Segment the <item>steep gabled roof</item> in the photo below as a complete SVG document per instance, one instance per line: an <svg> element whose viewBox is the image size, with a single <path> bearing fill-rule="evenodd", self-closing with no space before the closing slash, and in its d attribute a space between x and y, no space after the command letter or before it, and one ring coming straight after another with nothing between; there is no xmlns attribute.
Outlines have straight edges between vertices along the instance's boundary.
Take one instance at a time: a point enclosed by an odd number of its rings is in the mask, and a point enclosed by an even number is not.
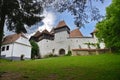
<svg viewBox="0 0 120 80"><path fill-rule="evenodd" d="M14 34L6 36L3 40L2 44L6 44L13 43L14 42L22 36L22 37L27 38L26 36L25 36L21 33L17 34Z"/></svg>
<svg viewBox="0 0 120 80"><path fill-rule="evenodd" d="M83 37L82 33L80 32L79 28L76 29L70 32L70 37Z"/></svg>
<svg viewBox="0 0 120 80"><path fill-rule="evenodd" d="M98 30L99 29L94 29L94 31L90 33L92 34L96 33Z"/></svg>
<svg viewBox="0 0 120 80"><path fill-rule="evenodd" d="M42 32L38 31L32 36L37 37L39 37L41 33Z"/></svg>
<svg viewBox="0 0 120 80"><path fill-rule="evenodd" d="M55 29L57 29L65 27L70 28L66 25L65 21L60 21Z"/></svg>
<svg viewBox="0 0 120 80"><path fill-rule="evenodd" d="M64 21L60 21L57 26L56 28L62 27L67 25L66 24Z"/></svg>
<svg viewBox="0 0 120 80"><path fill-rule="evenodd" d="M50 31L49 33L47 29L46 29L42 31L42 33L49 34L50 34Z"/></svg>

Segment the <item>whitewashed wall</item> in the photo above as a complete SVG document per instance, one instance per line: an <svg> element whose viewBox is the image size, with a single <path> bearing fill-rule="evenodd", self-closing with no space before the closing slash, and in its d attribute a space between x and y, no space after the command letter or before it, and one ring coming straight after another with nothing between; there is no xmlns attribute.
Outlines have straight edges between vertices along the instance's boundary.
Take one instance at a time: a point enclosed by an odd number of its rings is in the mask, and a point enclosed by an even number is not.
<svg viewBox="0 0 120 80"><path fill-rule="evenodd" d="M1 46L6 48L5 49L5 51L2 51L1 54L2 56L5 55L5 57L11 57L12 55L11 54L13 50L13 42L12 44L8 44ZM7 46L9 46L9 50L6 50L7 48Z"/></svg>
<svg viewBox="0 0 120 80"><path fill-rule="evenodd" d="M67 40L68 36L69 38L69 35L67 31L63 31L61 32L55 33L55 40L54 40L56 43L60 41L64 41Z"/></svg>
<svg viewBox="0 0 120 80"><path fill-rule="evenodd" d="M41 57L44 57L46 55L50 54L50 53L54 54L59 55L59 51L62 49L66 50L65 51L65 54L67 54L68 50L77 49L81 48L82 49L86 49L87 48L88 50L88 45L84 44L87 43L97 43L98 41L96 37L95 38L95 34L94 37L88 37L74 38L69 38L69 33L67 31L63 31L61 32L55 33L55 39L54 40L50 40L44 39L38 42L39 47L40 51ZM104 44L102 43L100 43L100 47L103 48L104 48ZM97 47L93 46L89 46L92 48L90 49L94 49ZM54 49L54 53L53 53L53 49Z"/></svg>
<svg viewBox="0 0 120 80"><path fill-rule="evenodd" d="M26 59L31 58L31 46L29 40L26 38L21 37L13 43L4 45L2 47L6 46L4 47L9 46L9 50L4 49L6 50L4 52L3 50L1 54L4 55L6 56L4 57L11 59L15 59L20 60L21 55L23 54L25 58L28 58Z"/></svg>
<svg viewBox="0 0 120 80"><path fill-rule="evenodd" d="M43 57L46 55L51 54L53 49L54 49L54 42L52 40L44 39L38 42L39 47L39 51L42 58Z"/></svg>
<svg viewBox="0 0 120 80"><path fill-rule="evenodd" d="M71 49L76 49L81 48L85 49L83 48L88 48L88 46L84 43L97 43L96 39L91 37L92 38L88 37L85 38L86 37L84 37L82 38L69 38L70 46ZM97 47L91 46L89 46L93 49L95 49Z"/></svg>
<svg viewBox="0 0 120 80"><path fill-rule="evenodd" d="M19 56L19 57L23 54L25 58L31 58L31 46L29 40L26 38L20 37L14 44L13 56Z"/></svg>
<svg viewBox="0 0 120 80"><path fill-rule="evenodd" d="M65 54L67 54L69 45L68 36L69 38L69 33L67 31L63 31L61 32L55 33L55 41L54 39L55 45L55 54L59 55L59 51L62 49L66 50L65 51Z"/></svg>
<svg viewBox="0 0 120 80"><path fill-rule="evenodd" d="M15 42L23 44L28 46L32 46L31 45L29 41L29 39L22 37L19 38L19 39L15 41Z"/></svg>
<svg viewBox="0 0 120 80"><path fill-rule="evenodd" d="M23 54L25 58L31 58L31 47L24 45L23 47L23 44L18 43L14 43L13 53L12 56L15 57L21 57L22 53Z"/></svg>

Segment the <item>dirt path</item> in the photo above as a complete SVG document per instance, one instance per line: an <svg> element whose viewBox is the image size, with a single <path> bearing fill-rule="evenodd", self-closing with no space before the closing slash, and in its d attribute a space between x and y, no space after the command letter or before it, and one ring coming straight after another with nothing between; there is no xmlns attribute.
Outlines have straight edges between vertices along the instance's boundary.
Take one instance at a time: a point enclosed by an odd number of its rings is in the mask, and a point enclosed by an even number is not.
<svg viewBox="0 0 120 80"><path fill-rule="evenodd" d="M20 73L8 72L0 72L0 80L23 80L25 79L22 79L22 75Z"/></svg>

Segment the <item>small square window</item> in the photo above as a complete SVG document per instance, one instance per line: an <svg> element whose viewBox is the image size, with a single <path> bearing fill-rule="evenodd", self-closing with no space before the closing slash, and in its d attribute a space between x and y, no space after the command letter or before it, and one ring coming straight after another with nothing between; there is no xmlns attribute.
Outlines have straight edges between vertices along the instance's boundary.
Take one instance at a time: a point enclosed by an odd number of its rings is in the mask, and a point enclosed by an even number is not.
<svg viewBox="0 0 120 80"><path fill-rule="evenodd" d="M5 51L5 47L2 47L2 51Z"/></svg>
<svg viewBox="0 0 120 80"><path fill-rule="evenodd" d="M9 46L7 46L6 50L9 50Z"/></svg>

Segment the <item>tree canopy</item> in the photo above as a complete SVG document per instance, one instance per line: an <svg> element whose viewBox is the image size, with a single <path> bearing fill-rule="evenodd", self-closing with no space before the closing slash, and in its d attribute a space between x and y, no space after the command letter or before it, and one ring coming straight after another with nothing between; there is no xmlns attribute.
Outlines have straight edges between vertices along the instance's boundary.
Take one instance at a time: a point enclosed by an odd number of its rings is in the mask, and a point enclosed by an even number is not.
<svg viewBox="0 0 120 80"><path fill-rule="evenodd" d="M102 14L101 16L99 12L100 12L98 8L96 7L98 6L93 6L93 2L95 2L99 1L103 3L105 1L103 0L41 0L42 4L43 3L42 5L46 8L52 8L57 11L59 12L63 12L66 11L71 13L71 15L73 15L75 20L74 22L77 27L80 27L85 26L83 25L89 22L89 20L97 20L97 21L102 18L103 18Z"/></svg>
<svg viewBox="0 0 120 80"><path fill-rule="evenodd" d="M106 18L97 24L96 26L98 30L97 36L99 39L100 40L104 41L106 45L106 47L111 48L112 51L119 51L120 53L120 38L119 40L120 36L120 33L119 35L120 31L120 0L112 0L112 4L108 7L107 6L106 13Z"/></svg>
<svg viewBox="0 0 120 80"><path fill-rule="evenodd" d="M11 31L12 30L18 33L23 32L25 33L26 32L25 25L30 26L42 20L42 17L40 15L43 10L43 8L42 8L40 3L39 3L35 0L0 0L0 54L1 52L1 47L3 35L3 32L5 24L7 25L7 29Z"/></svg>
<svg viewBox="0 0 120 80"><path fill-rule="evenodd" d="M88 18L89 18L88 12L91 12L91 20L97 20L101 18L102 17L99 13L99 10L95 7L92 6L92 1L99 1L103 2L105 0L0 0L0 47L1 49L1 45L3 36L4 25L6 24L7 25L7 29L11 31L18 32L16 33L25 32L23 33L27 32L25 28L25 25L30 26L36 23L41 21L43 17L40 16L40 15L43 10L43 8L47 8L51 7L55 9L56 11L61 12L67 11L71 13L73 15L74 15L75 20L75 24L79 27L84 26L82 25L85 25L83 24L88 22ZM89 3L91 5L86 5ZM1 50L0 48L0 52L1 54Z"/></svg>

